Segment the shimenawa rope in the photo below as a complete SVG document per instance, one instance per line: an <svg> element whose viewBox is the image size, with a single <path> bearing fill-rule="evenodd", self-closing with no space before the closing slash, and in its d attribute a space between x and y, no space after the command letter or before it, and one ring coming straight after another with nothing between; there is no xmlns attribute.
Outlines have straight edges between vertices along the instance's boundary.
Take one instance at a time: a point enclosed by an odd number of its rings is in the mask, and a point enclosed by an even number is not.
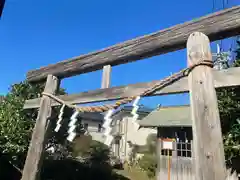
<svg viewBox="0 0 240 180"><path fill-rule="evenodd" d="M115 102L115 104L109 104L97 106L85 106L87 107L81 106L81 107L68 103L57 97L49 93L44 92L41 94L47 96L62 104L68 106L68 107L76 109L77 111L84 112L103 112L107 111L111 109L116 109L122 105L129 103L139 96L147 96L152 94L156 91L167 86L180 79L189 75L189 74L195 67L203 65L206 66L213 67L213 62L210 60L204 60L180 71L158 82L151 87L139 94L138 95L125 98L122 99Z"/></svg>

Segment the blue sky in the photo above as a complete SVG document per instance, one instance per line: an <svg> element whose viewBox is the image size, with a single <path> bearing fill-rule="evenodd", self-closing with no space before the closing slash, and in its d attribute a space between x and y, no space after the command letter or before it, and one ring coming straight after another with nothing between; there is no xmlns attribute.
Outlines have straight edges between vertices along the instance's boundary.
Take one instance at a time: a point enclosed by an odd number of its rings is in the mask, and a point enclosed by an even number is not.
<svg viewBox="0 0 240 180"><path fill-rule="evenodd" d="M99 49L133 38L202 16L213 11L213 0L184 0L180 1L172 0L165 1L157 0L129 0L113 1L107 0L97 1L90 0L86 1L72 0L43 0L39 1L25 0L6 0L6 4L0 24L0 48L1 72L0 94L6 94L11 84L16 83L25 79L27 71L58 62L63 60ZM131 83L143 82L160 79L167 76L172 72L176 72L182 68L186 67L186 52L184 50L132 63L113 67L112 76L112 86L123 85ZM90 73L66 79L62 81L62 87L66 88L68 93L75 93L99 88L101 84L101 71ZM151 106L158 104L170 105L175 104L184 104L188 103L188 99L187 95L178 95L176 96L169 96L149 98L145 99L142 103ZM215 10L222 8L222 1L215 0ZM228 7L239 4L236 0L228 0ZM226 43L226 49L230 45Z"/></svg>

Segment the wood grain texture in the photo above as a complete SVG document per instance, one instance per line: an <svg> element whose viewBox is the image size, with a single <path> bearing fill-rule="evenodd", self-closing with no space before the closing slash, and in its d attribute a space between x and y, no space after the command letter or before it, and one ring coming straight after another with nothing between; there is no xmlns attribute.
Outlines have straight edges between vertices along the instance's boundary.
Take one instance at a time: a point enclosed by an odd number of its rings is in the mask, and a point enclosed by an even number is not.
<svg viewBox="0 0 240 180"><path fill-rule="evenodd" d="M111 79L111 65L107 65L103 67L102 82L101 87L102 89L109 88L110 87Z"/></svg>
<svg viewBox="0 0 240 180"><path fill-rule="evenodd" d="M29 147L27 157L25 163L24 170L23 168L22 180L37 180L41 177L39 177L41 169L42 161L42 157L45 146L45 142L46 132L48 125L48 119L50 118L51 114L51 100L48 96L43 96L41 99L40 107L38 115L34 129L32 134L32 138ZM59 83L58 79L55 76L49 75L48 76L44 92L55 94L58 88Z"/></svg>
<svg viewBox="0 0 240 180"><path fill-rule="evenodd" d="M195 166L196 180L226 180L226 171L224 155L222 134L221 132L221 128L219 111L217 101L216 90L215 92L212 70L209 66L197 66L189 75L189 85L190 101L192 117L193 140L194 148ZM210 49L210 43L208 37L202 33L198 32L193 32L189 37L187 43L187 47L188 65L190 66L203 60L212 60L212 55Z"/></svg>
<svg viewBox="0 0 240 180"><path fill-rule="evenodd" d="M157 180L161 180L163 179L159 176L161 176L161 171L160 173L161 167L161 155L162 157L161 152L161 147L162 149L161 144L162 144L161 141L160 133L160 129L158 126L157 131L157 141L156 146L157 162L156 174L156 178Z"/></svg>
<svg viewBox="0 0 240 180"><path fill-rule="evenodd" d="M104 65L109 65L113 66L130 62L174 51L185 48L187 39L192 32L199 31L204 33L209 36L210 40L213 41L233 36L240 34L240 6L230 8L191 21L168 28L151 34L120 43L98 51L76 57L51 65L35 70L27 72L27 80L30 82L45 80L48 74L52 74L60 78L64 78L80 74L94 71L102 69Z"/></svg>
<svg viewBox="0 0 240 180"><path fill-rule="evenodd" d="M129 97L143 91L147 88L151 87L156 81L153 82L133 84L133 85L115 87L104 89L100 89L92 91L79 93L79 94L57 96L61 99L69 103L74 104L81 104L91 102L96 102L121 99L125 97ZM231 69L221 70L222 71L213 70L214 79L214 83L216 88L236 86L240 84L240 68L229 68ZM188 78L184 78L154 93L153 95L159 95L174 94L188 92L189 87L188 86ZM25 102L24 109L37 108L39 107L41 97L36 99L30 99ZM60 104L54 101L51 105L55 106Z"/></svg>

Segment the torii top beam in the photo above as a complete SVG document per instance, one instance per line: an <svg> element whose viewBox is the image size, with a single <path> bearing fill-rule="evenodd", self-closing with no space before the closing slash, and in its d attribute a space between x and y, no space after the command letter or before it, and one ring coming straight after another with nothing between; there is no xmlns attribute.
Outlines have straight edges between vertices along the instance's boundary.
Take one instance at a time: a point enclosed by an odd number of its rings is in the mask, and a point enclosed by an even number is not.
<svg viewBox="0 0 240 180"><path fill-rule="evenodd" d="M103 68L103 66L108 65L113 66L143 59L149 57L166 53L186 48L186 42L189 35L194 32L197 31L201 32L207 35L211 41L222 39L238 35L240 34L240 6L236 6L231 8L227 9L181 24L144 36L133 39L98 51L76 57L51 65L35 70L29 71L27 75L27 81L32 82L46 80L47 75L51 74L60 78L64 78L84 73L95 71Z"/></svg>

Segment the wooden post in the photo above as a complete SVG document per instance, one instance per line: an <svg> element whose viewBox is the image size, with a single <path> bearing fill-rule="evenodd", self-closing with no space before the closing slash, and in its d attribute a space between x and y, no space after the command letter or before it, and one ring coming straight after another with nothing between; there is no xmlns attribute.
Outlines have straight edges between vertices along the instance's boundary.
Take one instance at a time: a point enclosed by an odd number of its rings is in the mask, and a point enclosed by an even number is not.
<svg viewBox="0 0 240 180"><path fill-rule="evenodd" d="M191 174L192 179L195 179L196 175L195 170L196 169L195 166L196 163L194 155L195 153L194 154L194 149L193 140L191 140L190 142L191 146L190 144L191 150L191 172L192 176Z"/></svg>
<svg viewBox="0 0 240 180"><path fill-rule="evenodd" d="M110 86L111 76L111 65L107 65L103 67L103 69L102 82L101 87L102 89L107 88L111 87Z"/></svg>
<svg viewBox="0 0 240 180"><path fill-rule="evenodd" d="M42 157L45 146L45 142L46 132L48 125L48 119L50 118L51 114L51 99L47 96L43 96L41 99L40 107L39 111L34 130L33 129L32 138L29 147L28 152L23 171L22 180L36 180L40 178L40 173L42 162ZM56 94L55 93L58 89L59 82L58 78L52 75L48 75L46 85L44 91L44 92L52 94Z"/></svg>
<svg viewBox="0 0 240 180"><path fill-rule="evenodd" d="M160 127L157 127L157 144L156 149L157 153L156 151L157 155L157 165L156 174L157 180L161 180L163 178L159 176L161 176L161 159L162 153L161 155L162 146L161 148L162 143L160 135Z"/></svg>
<svg viewBox="0 0 240 180"><path fill-rule="evenodd" d="M171 171L172 172L171 175L171 179L173 180L177 180L178 178L178 174L177 169L178 171L177 167L178 163L178 157L177 144L176 137L175 140L173 143L172 159L170 160L172 160L172 164Z"/></svg>
<svg viewBox="0 0 240 180"><path fill-rule="evenodd" d="M111 65L107 65L103 67L102 79L101 88L102 89L108 88L110 87L111 77ZM113 142L115 142L113 148L112 147L114 154L114 155L118 156L118 152L117 154L118 150L116 150L120 148L119 147L116 143L116 141ZM116 130L118 130L117 124L116 126Z"/></svg>
<svg viewBox="0 0 240 180"><path fill-rule="evenodd" d="M219 112L216 93L213 82L213 78L212 71L211 67L205 66L197 66L189 75L188 79L189 81L190 103L191 107L193 126L192 124L193 132L193 139L195 164L196 180L226 180L226 171L224 153L223 144L220 121ZM199 32L195 32L190 35L187 42L187 47L188 65L190 66L203 60L212 60L212 57L210 49L210 43L208 37L204 34Z"/></svg>

